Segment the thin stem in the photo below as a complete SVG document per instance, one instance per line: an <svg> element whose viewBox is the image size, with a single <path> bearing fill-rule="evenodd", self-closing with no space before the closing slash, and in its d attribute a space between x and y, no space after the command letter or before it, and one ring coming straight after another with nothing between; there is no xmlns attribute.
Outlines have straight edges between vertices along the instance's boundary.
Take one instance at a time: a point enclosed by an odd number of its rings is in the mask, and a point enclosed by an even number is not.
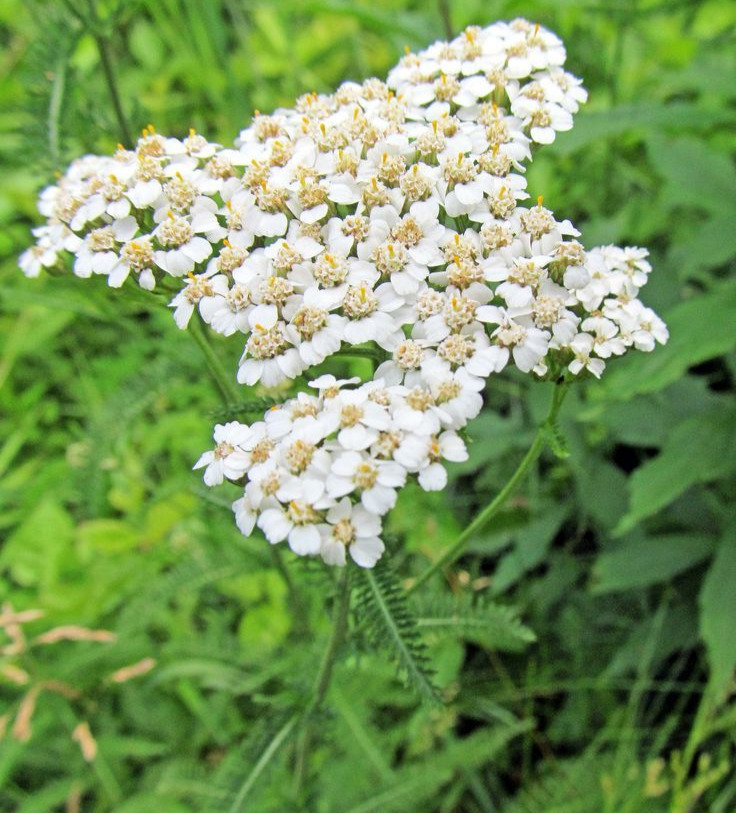
<svg viewBox="0 0 736 813"><path fill-rule="evenodd" d="M347 569L346 567L340 577L334 611L332 636L325 651L315 685L313 700L308 707L306 714L310 715L319 710L328 690L330 684L338 650L342 643L347 630L347 623L350 604L350 588Z"/></svg>
<svg viewBox="0 0 736 813"><path fill-rule="evenodd" d="M450 0L438 0L438 9L447 38L452 40L454 31L451 17Z"/></svg>
<svg viewBox="0 0 736 813"><path fill-rule="evenodd" d="M687 813L691 808L692 802L689 798L687 782L698 749L708 734L708 728L713 708L713 700L708 687L702 695L684 748L677 765L674 780L672 810L676 813Z"/></svg>
<svg viewBox="0 0 736 813"><path fill-rule="evenodd" d="M350 587L347 568L342 571L338 585L332 620L332 632L323 656L315 682L311 698L302 715L304 726L297 744L295 763L294 790L297 796L303 781L310 736L310 719L321 707L330 685L338 652L347 632L348 615L350 606Z"/></svg>
<svg viewBox="0 0 736 813"><path fill-rule="evenodd" d="M51 158L54 167L58 166L60 154L60 144L59 125L65 88L68 55L65 50L58 59L53 76L53 83L49 106L48 117L49 143Z"/></svg>
<svg viewBox="0 0 736 813"><path fill-rule="evenodd" d="M211 378L220 392L226 406L237 403L239 396L238 390L230 375L225 369L221 361L213 349L207 332L199 318L195 317L190 324L189 332L199 346L205 358Z"/></svg>
<svg viewBox="0 0 736 813"><path fill-rule="evenodd" d="M366 358L370 359L376 363L379 363L385 360L385 355L381 350L373 348L349 346L340 350L331 355L339 357L347 357Z"/></svg>
<svg viewBox="0 0 736 813"><path fill-rule="evenodd" d="M468 540L488 522L501 508L523 478L532 464L536 461L546 444L549 430L557 417L569 385L565 382L558 382L554 390L552 402L548 415L537 431L531 446L503 488L496 496L471 522L461 533L452 545L426 570L414 582L406 591L412 593L433 576L436 572L452 562L462 554Z"/></svg>
<svg viewBox="0 0 736 813"><path fill-rule="evenodd" d="M264 751L241 787L229 810L229 813L240 813L243 809L243 804L248 794L265 768L288 737L298 721L298 716L295 715L286 722L271 741L265 751Z"/></svg>
<svg viewBox="0 0 736 813"><path fill-rule="evenodd" d="M112 60L107 39L101 31L94 0L88 0L89 14L89 20L85 23L97 46L102 66L123 144L129 148L133 145L132 132L123 109Z"/></svg>

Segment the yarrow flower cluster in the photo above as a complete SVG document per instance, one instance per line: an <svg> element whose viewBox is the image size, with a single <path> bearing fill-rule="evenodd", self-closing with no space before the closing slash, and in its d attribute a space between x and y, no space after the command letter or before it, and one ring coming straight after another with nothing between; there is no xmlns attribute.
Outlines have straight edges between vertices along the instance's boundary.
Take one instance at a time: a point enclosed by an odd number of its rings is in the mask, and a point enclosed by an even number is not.
<svg viewBox="0 0 736 813"><path fill-rule="evenodd" d="M565 71L563 42L542 27L520 19L483 28L470 27L451 42L438 42L419 54L407 53L384 81L346 82L332 95L306 94L291 108L256 116L230 149L211 143L193 131L184 140L165 138L147 127L133 151L120 147L112 157L86 156L73 163L59 182L43 191L38 207L48 222L34 231L38 242L20 258L21 268L31 277L72 253L74 275L104 275L111 287L121 287L130 276L143 288L175 291L171 304L178 327L186 328L195 312L214 332L245 338L237 378L241 384L272 386L296 377L348 347L370 344L385 355L371 385L302 403L317 411L300 424L315 450L308 476L294 473L285 461L295 428L274 436L273 418L249 428L231 424L218 428L217 449L207 457L206 481L247 478L246 495L236 509L241 530L249 533L257 522L272 542L286 538L297 553L320 553L327 562L342 563L345 548L365 567L381 554L377 542L344 541L340 556L327 531L359 510L379 519L383 513L361 487L338 496L324 483L341 476L331 468L338 461L373 461L380 470L416 474L424 488L440 477L378 454L378 435L411 429L395 422L410 399L427 401L432 430L413 434L421 439L460 428L479 411L486 378L510 365L536 376L602 374L607 359L633 348L648 351L667 340L667 326L637 298L651 270L645 249L607 246L585 251L570 220L559 220L541 199L529 206L524 172L535 145L547 144L573 125L573 116L587 97L580 80ZM357 400L383 424L331 425L344 398ZM257 484L268 466L285 466L291 485L264 497ZM274 447L265 461L252 465L253 431ZM323 483L316 503L294 491L296 483ZM340 438L359 436L371 442L353 449ZM290 503L311 507L298 523ZM388 401L378 405L372 396L379 391Z"/></svg>

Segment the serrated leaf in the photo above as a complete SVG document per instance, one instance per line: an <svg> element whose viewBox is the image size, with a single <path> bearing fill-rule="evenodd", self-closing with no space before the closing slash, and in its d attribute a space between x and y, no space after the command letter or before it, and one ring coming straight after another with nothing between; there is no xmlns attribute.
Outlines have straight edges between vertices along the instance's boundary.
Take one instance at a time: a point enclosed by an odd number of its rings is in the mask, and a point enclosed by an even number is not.
<svg viewBox="0 0 736 813"><path fill-rule="evenodd" d="M689 367L731 351L736 345L736 282L731 281L715 287L709 293L697 296L672 308L663 316L670 330L670 341L650 354L638 353L621 360L607 372L603 382L592 390L594 397L604 397L609 400L625 400L639 393L655 392L678 380Z"/></svg>
<svg viewBox="0 0 736 813"><path fill-rule="evenodd" d="M614 551L602 553L598 558L593 570L594 592L601 593L638 588L666 581L707 559L715 550L715 538L707 535L672 534L653 537L642 537L625 543Z"/></svg>
<svg viewBox="0 0 736 813"><path fill-rule="evenodd" d="M705 579L700 596L700 621L701 633L707 648L711 668L710 683L717 695L723 695L733 677L736 666L736 637L733 631L733 624L736 617L736 529L732 526L721 540L712 565Z"/></svg>
<svg viewBox="0 0 736 813"><path fill-rule="evenodd" d="M564 433L558 422L557 421L546 427L546 441L548 445L557 458L561 459L565 459L569 457L570 453Z"/></svg>
<svg viewBox="0 0 736 813"><path fill-rule="evenodd" d="M363 585L358 592L356 605L375 643L390 650L407 680L424 700L437 703L439 699L428 664L427 648L421 637L417 623L409 608L406 595L395 576L386 564L380 563L376 568L361 571Z"/></svg>
<svg viewBox="0 0 736 813"><path fill-rule="evenodd" d="M520 621L517 608L484 601L480 601L474 605L471 597L456 597L451 595L428 596L416 601L417 613L417 624L421 630L438 635L449 635L476 642L490 649L505 651L519 651L536 639L534 632Z"/></svg>
<svg viewBox="0 0 736 813"><path fill-rule="evenodd" d="M631 530L637 523L655 513L697 483L709 482L736 470L736 411L716 411L684 421L669 435L659 455L636 469L629 481L630 501L629 510L615 529L615 533L621 534Z"/></svg>

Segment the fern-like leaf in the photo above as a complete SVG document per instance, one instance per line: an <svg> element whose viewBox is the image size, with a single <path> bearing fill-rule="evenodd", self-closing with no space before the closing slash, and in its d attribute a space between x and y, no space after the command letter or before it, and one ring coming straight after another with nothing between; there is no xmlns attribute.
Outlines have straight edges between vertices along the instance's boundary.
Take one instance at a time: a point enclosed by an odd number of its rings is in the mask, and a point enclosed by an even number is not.
<svg viewBox="0 0 736 813"><path fill-rule="evenodd" d="M526 645L536 640L534 632L520 621L517 610L513 607L501 605L485 600L473 602L473 596L456 597L446 593L442 593L416 598L413 603L419 629L425 631L442 635L450 635L472 641L490 649L514 652L522 650Z"/></svg>
<svg viewBox="0 0 736 813"><path fill-rule="evenodd" d="M185 593L195 592L213 583L242 574L248 568L248 560L244 558L241 549L221 545L217 548L210 549L203 547L198 551L197 556L182 561L165 573L160 575L151 586L132 599L123 610L118 619L118 629L129 633L148 623L155 613L171 601Z"/></svg>
<svg viewBox="0 0 736 813"><path fill-rule="evenodd" d="M565 436L557 418L546 426L546 441L549 446L557 458L561 459L565 459L569 457L570 453Z"/></svg>
<svg viewBox="0 0 736 813"><path fill-rule="evenodd" d="M231 404L211 411L212 417L218 420L234 420L248 417L252 415L262 416L268 410L283 403L283 399L275 398L264 397L252 399L235 404Z"/></svg>
<svg viewBox="0 0 736 813"><path fill-rule="evenodd" d="M377 646L389 648L407 682L414 687L423 699L434 703L441 702L433 682L426 645L423 641L415 619L409 607L405 593L396 576L387 564L381 562L375 568L361 572L362 579L357 591L356 612L366 628L369 637Z"/></svg>

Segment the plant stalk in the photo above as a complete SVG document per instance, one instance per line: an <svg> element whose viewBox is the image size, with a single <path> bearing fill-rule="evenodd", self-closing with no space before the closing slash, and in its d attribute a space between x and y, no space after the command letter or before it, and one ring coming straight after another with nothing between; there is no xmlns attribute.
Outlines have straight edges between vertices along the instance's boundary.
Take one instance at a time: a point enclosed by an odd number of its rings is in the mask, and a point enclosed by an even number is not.
<svg viewBox="0 0 736 813"><path fill-rule="evenodd" d="M226 407L237 403L239 399L237 386L225 369L219 357L215 352L209 336L200 319L197 315L190 323L188 331L198 345L205 359L211 378L220 392Z"/></svg>
<svg viewBox="0 0 736 813"><path fill-rule="evenodd" d="M321 707L330 685L338 653L346 635L350 601L350 587L347 568L344 568L339 580L332 620L332 631L319 668L311 698L302 715L303 728L296 747L294 786L295 797L299 794L304 777L306 765L306 757L309 746L310 732L310 719Z"/></svg>
<svg viewBox="0 0 736 813"><path fill-rule="evenodd" d="M498 494L463 530L453 544L414 581L406 591L410 594L414 592L438 571L458 558L463 552L469 539L484 526L503 506L532 465L539 457L547 442L549 429L553 426L569 386L567 382L559 381L555 387L549 413L537 431L531 446L512 475Z"/></svg>
<svg viewBox="0 0 736 813"><path fill-rule="evenodd" d="M444 32L448 40L453 38L454 34L454 30L451 15L450 0L438 0L438 9Z"/></svg>
<svg viewBox="0 0 736 813"><path fill-rule="evenodd" d="M94 0L88 0L89 14L89 20L86 27L96 43L114 111L117 121L122 142L127 147L132 147L134 142L132 132L123 109L107 38L101 31Z"/></svg>

